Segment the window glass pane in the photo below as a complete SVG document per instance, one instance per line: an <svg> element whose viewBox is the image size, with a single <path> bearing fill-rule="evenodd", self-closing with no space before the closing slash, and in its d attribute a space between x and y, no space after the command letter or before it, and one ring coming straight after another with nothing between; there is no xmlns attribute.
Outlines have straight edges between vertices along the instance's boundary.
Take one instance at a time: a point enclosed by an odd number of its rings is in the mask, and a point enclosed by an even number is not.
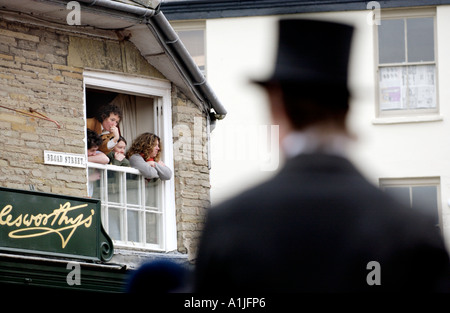
<svg viewBox="0 0 450 313"><path fill-rule="evenodd" d="M378 27L379 55L379 63L400 63L405 62L405 42L404 23L404 19L398 19L396 20L382 20L380 25Z"/></svg>
<svg viewBox="0 0 450 313"><path fill-rule="evenodd" d="M435 72L435 65L422 65L420 66L408 66L408 105L410 109L420 109L435 108L436 106Z"/></svg>
<svg viewBox="0 0 450 313"><path fill-rule="evenodd" d="M112 202L119 203L121 202L120 195L120 173L118 172L113 171L109 170L107 173L108 179L108 202Z"/></svg>
<svg viewBox="0 0 450 313"><path fill-rule="evenodd" d="M137 242L139 241L139 211L127 210L127 225L128 233L127 231L128 237L128 241L132 241Z"/></svg>
<svg viewBox="0 0 450 313"><path fill-rule="evenodd" d="M407 30L408 62L434 61L434 21L431 17L429 18L412 18L407 20Z"/></svg>
<svg viewBox="0 0 450 313"><path fill-rule="evenodd" d="M127 173L126 175L127 193L127 203L130 204L139 205L140 201L139 200L139 181L140 183L139 175Z"/></svg>
<svg viewBox="0 0 450 313"><path fill-rule="evenodd" d="M385 192L394 198L401 203L409 207L411 207L410 194L410 188L408 187L385 187Z"/></svg>
<svg viewBox="0 0 450 313"><path fill-rule="evenodd" d="M407 67L383 67L379 69L379 77L380 99L380 110L384 111L387 110L393 110L406 109L406 94L407 86L406 88Z"/></svg>
<svg viewBox="0 0 450 313"><path fill-rule="evenodd" d="M158 244L159 240L159 214L153 213L146 213L146 243L154 244Z"/></svg>
<svg viewBox="0 0 450 313"><path fill-rule="evenodd" d="M419 65L415 66L382 67L379 70L380 111L410 109L431 109L436 108L436 91L435 82L436 78L435 71L435 65Z"/></svg>
<svg viewBox="0 0 450 313"><path fill-rule="evenodd" d="M159 196L158 198L159 191L159 187L161 183L160 179L155 181L151 180L153 181L146 181L145 186L145 194L146 198L145 199L145 205L147 208L154 209L159 208Z"/></svg>
<svg viewBox="0 0 450 313"><path fill-rule="evenodd" d="M109 208L108 213L108 233L113 240L122 240L121 235L121 229L120 224L121 220L120 215L120 209L116 208Z"/></svg>
<svg viewBox="0 0 450 313"><path fill-rule="evenodd" d="M435 220L435 224L438 224L438 214L437 191L437 186L419 186L417 187L412 187L412 207L419 210L431 215Z"/></svg>
<svg viewBox="0 0 450 313"><path fill-rule="evenodd" d="M89 168L88 171L88 189L89 197L95 198L97 199L101 199L101 178L102 170L97 169L93 168Z"/></svg>
<svg viewBox="0 0 450 313"><path fill-rule="evenodd" d="M178 34L181 40L190 54L197 65L203 72L205 69L205 47L204 30L179 30Z"/></svg>

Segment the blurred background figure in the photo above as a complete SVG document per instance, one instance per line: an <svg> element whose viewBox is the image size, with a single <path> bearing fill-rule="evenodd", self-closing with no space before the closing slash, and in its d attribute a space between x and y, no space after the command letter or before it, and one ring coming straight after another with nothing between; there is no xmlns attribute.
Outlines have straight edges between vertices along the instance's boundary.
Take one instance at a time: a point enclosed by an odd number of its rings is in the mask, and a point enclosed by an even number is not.
<svg viewBox="0 0 450 313"><path fill-rule="evenodd" d="M192 291L191 289L190 278L191 274L188 268L169 260L158 260L154 261L148 262L141 266L135 271L131 275L127 284L126 291L133 294L145 294L149 295L153 293L183 293Z"/></svg>
<svg viewBox="0 0 450 313"><path fill-rule="evenodd" d="M382 291L426 291L447 290L449 258L440 233L431 217L403 206L369 183L346 157L346 145L351 139L346 124L349 107L349 93L347 85L348 65L353 27L338 23L297 19L288 19L279 21L279 42L275 69L271 77L258 83L267 91L273 123L279 125L280 143L287 158L284 168L272 179L210 210L200 244L195 273L195 291L218 293L243 292L303 292Z"/></svg>

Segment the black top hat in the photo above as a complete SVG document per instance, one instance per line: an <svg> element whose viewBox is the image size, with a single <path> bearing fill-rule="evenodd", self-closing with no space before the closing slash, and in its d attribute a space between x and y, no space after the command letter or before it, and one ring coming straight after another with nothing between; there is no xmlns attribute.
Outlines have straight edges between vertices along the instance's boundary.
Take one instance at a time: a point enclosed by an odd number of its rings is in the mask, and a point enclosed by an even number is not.
<svg viewBox="0 0 450 313"><path fill-rule="evenodd" d="M352 26L331 22L313 20L297 19L284 19L279 21L279 42L276 63L274 73L267 80L254 82L264 85L275 83L283 84L284 83L313 86L324 86L342 88L347 89L348 64L353 28Z"/></svg>

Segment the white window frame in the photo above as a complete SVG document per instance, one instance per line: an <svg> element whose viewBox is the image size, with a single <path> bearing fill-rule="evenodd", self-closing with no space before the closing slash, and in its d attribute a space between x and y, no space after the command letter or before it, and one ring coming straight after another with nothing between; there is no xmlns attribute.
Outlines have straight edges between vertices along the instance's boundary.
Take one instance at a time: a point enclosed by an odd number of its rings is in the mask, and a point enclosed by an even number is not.
<svg viewBox="0 0 450 313"><path fill-rule="evenodd" d="M418 62L379 64L379 51L378 26L374 26L374 32L375 46L374 44L375 68L376 96L376 119L372 122L376 124L407 123L414 122L424 122L441 121L439 98L439 86L437 42L437 16L435 7L429 7L431 8L409 9L410 10L401 9L383 10L381 13L381 24L386 20L398 19L421 18L431 17L434 21L434 52L435 60L431 62ZM428 109L394 110L382 111L380 107L380 86L379 82L380 68L385 67L411 66L414 65L435 65L435 76L436 108Z"/></svg>
<svg viewBox="0 0 450 313"><path fill-rule="evenodd" d="M110 165L106 165L94 163L88 163L88 168L102 170L100 182L100 198L102 201L102 220L104 228L109 231L109 220L108 216L111 208L122 210L119 224L120 232L125 240L119 240L112 238L116 246L139 248L155 251L164 251L164 220L166 212L164 210L164 199L161 199L160 207L145 207L145 178L140 174L139 170L129 167ZM158 238L162 238L161 244L146 243L146 213L153 214L162 220L157 230L157 234ZM128 204L127 198L126 177L128 173L138 175L138 201L141 205L132 204ZM108 172L111 171L119 173L119 190L120 202L110 202L108 190ZM133 211L138 213L139 217L139 229L140 229L138 241L131 241L128 237L128 225L127 221L128 215L128 211Z"/></svg>
<svg viewBox="0 0 450 313"><path fill-rule="evenodd" d="M160 137L164 147L162 159L169 168L174 169L173 150L172 120L171 85L169 81L160 79L127 75L120 73L116 73L96 71L84 71L83 76L84 91L88 88L98 89L139 96L150 97L154 98L154 117L155 131ZM161 182L163 198L161 202L163 215L162 228L161 232L163 236L159 247L150 246L142 248L148 250L165 251L167 252L177 250L176 217L174 177L169 180ZM138 170L129 168L125 170L112 165L102 165L91 163L87 166L109 168L139 174ZM120 242L115 243L116 246L122 248L135 248L135 246ZM84 108L86 109L86 98ZM88 181L86 187L88 191ZM87 146L85 152L87 155Z"/></svg>
<svg viewBox="0 0 450 313"><path fill-rule="evenodd" d="M204 20L192 20L188 21L170 21L171 25L177 34L178 34L179 31L191 31L202 30L204 33L204 47L205 67L203 71L202 72L205 77L207 76L207 67L208 69L207 60L207 40L206 25L206 21Z"/></svg>
<svg viewBox="0 0 450 313"><path fill-rule="evenodd" d="M409 187L409 188L421 186L432 186L437 187L437 210L439 227L442 231L443 227L442 220L442 213L441 190L441 182L440 177L413 177L409 178L379 178L379 187L383 190L387 187Z"/></svg>

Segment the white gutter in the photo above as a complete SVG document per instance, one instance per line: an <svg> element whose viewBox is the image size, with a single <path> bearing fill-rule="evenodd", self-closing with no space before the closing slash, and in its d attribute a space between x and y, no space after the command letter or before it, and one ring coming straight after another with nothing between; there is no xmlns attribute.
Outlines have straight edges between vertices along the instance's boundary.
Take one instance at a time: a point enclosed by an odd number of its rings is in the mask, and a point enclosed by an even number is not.
<svg viewBox="0 0 450 313"><path fill-rule="evenodd" d="M157 10L149 8L144 8L136 6L130 5L115 1L109 0L77 0L90 6L101 6L107 8L124 12L136 15L140 17L150 17L154 15ZM155 9L159 9L159 6Z"/></svg>

